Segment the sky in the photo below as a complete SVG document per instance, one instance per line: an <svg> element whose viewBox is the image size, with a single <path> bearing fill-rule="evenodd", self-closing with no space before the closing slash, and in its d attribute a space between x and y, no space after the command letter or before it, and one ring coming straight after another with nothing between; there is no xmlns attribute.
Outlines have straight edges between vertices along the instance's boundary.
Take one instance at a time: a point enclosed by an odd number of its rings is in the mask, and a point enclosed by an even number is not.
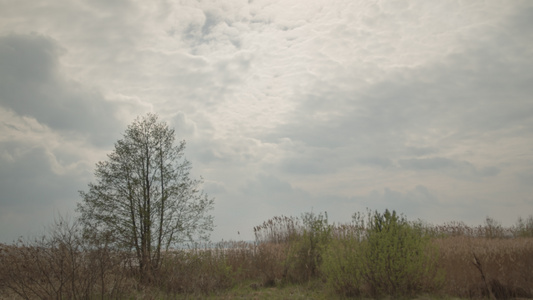
<svg viewBox="0 0 533 300"><path fill-rule="evenodd" d="M253 240L253 227L275 216L298 216L306 212L327 212L330 222L350 222L353 212L390 209L404 214L409 220L421 219L434 224L460 220L470 225L481 225L488 216L508 226L533 212L533 1L505 0L386 1L382 0L229 0L225 1L159 0L0 0L0 243L38 234L59 215L76 215L75 204L81 201L78 192L94 180L95 163L105 160L134 118L152 111L176 130L177 140L187 140L186 156L192 163L194 177L203 177L206 194L215 199L213 240Z"/></svg>

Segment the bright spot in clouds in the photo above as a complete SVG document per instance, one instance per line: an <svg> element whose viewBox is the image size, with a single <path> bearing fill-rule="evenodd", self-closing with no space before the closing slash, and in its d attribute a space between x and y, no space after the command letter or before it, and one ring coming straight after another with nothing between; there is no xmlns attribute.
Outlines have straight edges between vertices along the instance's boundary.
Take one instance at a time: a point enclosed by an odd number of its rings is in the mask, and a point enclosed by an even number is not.
<svg viewBox="0 0 533 300"><path fill-rule="evenodd" d="M129 123L138 115L153 111L175 128L179 138L187 140L186 154L193 164L193 173L204 178L206 193L216 198L214 239L253 239L252 227L275 215L297 215L309 211L327 211L332 221L349 221L352 213L366 209L394 209L412 219L420 218L435 223L456 220L479 225L487 215L509 225L533 212L533 20L533 4L529 1L298 1L264 0L242 1L110 1L22 0L1 2L0 11L0 242L10 242L19 236L37 233L59 213L74 213L79 190L86 189L97 161L104 160Z"/></svg>

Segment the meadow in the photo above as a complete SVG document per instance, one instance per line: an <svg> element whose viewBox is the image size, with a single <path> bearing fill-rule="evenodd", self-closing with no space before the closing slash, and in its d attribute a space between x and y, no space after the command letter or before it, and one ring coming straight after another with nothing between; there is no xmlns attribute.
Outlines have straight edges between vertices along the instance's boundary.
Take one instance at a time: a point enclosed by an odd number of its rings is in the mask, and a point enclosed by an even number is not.
<svg viewBox="0 0 533 300"><path fill-rule="evenodd" d="M278 216L266 221L254 228L255 238L253 242L233 241L176 249L164 253L164 262L150 282L139 282L138 268L131 252L116 249L105 243L91 244L81 237L80 228L73 222L58 222L42 237L0 246L0 298L5 299L301 299L362 299L385 298L428 299L525 299L533 297L533 217L518 220L514 226L505 228L489 217L484 225L472 227L460 222L433 225L418 221L410 221L394 212L378 212L354 213L353 220L344 224L328 224L327 214L306 213L299 217Z"/></svg>

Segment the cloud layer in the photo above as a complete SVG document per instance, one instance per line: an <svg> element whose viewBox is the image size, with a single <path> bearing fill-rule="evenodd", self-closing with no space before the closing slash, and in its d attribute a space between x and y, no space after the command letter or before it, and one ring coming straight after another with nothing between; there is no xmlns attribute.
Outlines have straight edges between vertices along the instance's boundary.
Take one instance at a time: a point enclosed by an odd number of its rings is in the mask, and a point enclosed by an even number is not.
<svg viewBox="0 0 533 300"><path fill-rule="evenodd" d="M177 129L178 139L188 140L186 154L193 164L193 172L205 178L205 190L216 199L214 239L252 239L252 227L275 215L296 215L308 211L327 211L333 221L348 221L352 213L364 209L395 209L410 217L437 223L456 219L477 225L488 215L509 225L533 208L531 181L533 177L533 72L533 6L527 1L481 1L429 3L425 1L278 1L274 0L234 1L44 1L38 6L28 0L0 4L0 208L0 242L8 242L20 235L38 231L57 213L73 212L78 192L91 181L95 162L104 159L133 117L152 110Z"/></svg>

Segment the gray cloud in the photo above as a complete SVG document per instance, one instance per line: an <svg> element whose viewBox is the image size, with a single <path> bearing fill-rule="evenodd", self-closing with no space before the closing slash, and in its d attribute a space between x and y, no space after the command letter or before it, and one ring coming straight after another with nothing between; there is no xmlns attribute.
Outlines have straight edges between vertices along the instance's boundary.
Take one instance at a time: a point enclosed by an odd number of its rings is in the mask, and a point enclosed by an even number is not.
<svg viewBox="0 0 533 300"><path fill-rule="evenodd" d="M400 160L399 164L403 167L412 169L423 170L434 170L454 167L458 165L458 163L450 159L439 157L431 157L433 158L412 159Z"/></svg>
<svg viewBox="0 0 533 300"><path fill-rule="evenodd" d="M72 192L62 186L68 186L73 182L61 174L57 174L53 171L51 163L55 158L51 153L47 153L46 149L41 148L21 149L20 146L8 143L1 143L4 154L11 153L18 158L14 161L2 159L1 184L3 192L1 199L3 205L27 205L39 198L38 202L42 206L50 205L54 200L54 196L60 198L64 198L68 195L72 196Z"/></svg>
<svg viewBox="0 0 533 300"><path fill-rule="evenodd" d="M323 175L334 172L338 168L341 166L342 162L335 159L336 152L326 149L313 149L313 151L308 151L303 145L298 152L292 153L288 153L280 162L281 170L289 174L302 174L315 175L319 174ZM297 150L297 148L295 147L290 150Z"/></svg>
<svg viewBox="0 0 533 300"><path fill-rule="evenodd" d="M376 156L368 156L370 157L365 157L358 159L358 163L362 164L363 165L378 166L384 168L390 167L393 166L393 161L387 158Z"/></svg>
<svg viewBox="0 0 533 300"><path fill-rule="evenodd" d="M10 242L16 240L19 236L39 233L58 213L65 214L72 213L78 198L77 190L82 189L85 183L82 181L88 176L81 176L76 172L70 172L63 174L59 174L54 171L53 162L56 158L44 148L23 148L19 145L11 143L0 143L3 154L0 158L0 189L2 193L0 197L0 227L2 227L2 242ZM16 161L8 158L16 157Z"/></svg>
<svg viewBox="0 0 533 300"><path fill-rule="evenodd" d="M407 159L398 160L400 167L407 169L421 171L440 171L444 170L452 172L452 176L458 176L462 178L475 177L497 176L500 172L500 168L493 166L486 166L481 169L476 168L474 165L466 161L457 161L441 157L431 157L427 158Z"/></svg>
<svg viewBox="0 0 533 300"><path fill-rule="evenodd" d="M419 156L423 156L435 153L437 150L437 149L430 147L406 147L405 150L405 155L410 156L414 156L418 157Z"/></svg>
<svg viewBox="0 0 533 300"><path fill-rule="evenodd" d="M120 128L120 124L115 119L116 105L107 101L97 92L83 89L79 84L64 79L59 69L59 56L62 50L53 39L38 35L12 35L0 37L0 88L3 92L0 96L0 105L10 109L21 115L34 117L40 122L53 128L67 132L87 135L95 142L101 145L111 143L116 136L112 131Z"/></svg>

